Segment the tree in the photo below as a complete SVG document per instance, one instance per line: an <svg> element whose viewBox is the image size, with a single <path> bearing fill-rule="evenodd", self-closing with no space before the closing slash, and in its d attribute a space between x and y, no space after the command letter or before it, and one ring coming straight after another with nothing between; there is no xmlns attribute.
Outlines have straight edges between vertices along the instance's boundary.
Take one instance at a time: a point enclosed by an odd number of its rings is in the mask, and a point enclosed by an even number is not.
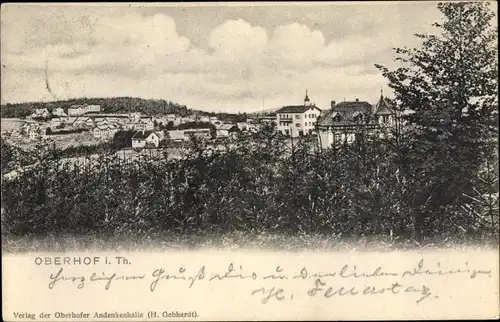
<svg viewBox="0 0 500 322"><path fill-rule="evenodd" d="M421 48L396 48L396 60L402 65L394 71L380 65L376 65L389 81L389 86L395 91L395 100L399 111L411 109L414 113L401 117L416 127L409 139L411 148L405 161L412 163L404 175L408 183L416 187L409 198L410 208L414 209L414 221L417 239L421 240L425 222L446 221L457 223L451 214L450 207L463 205L465 195L473 190L478 179L477 175L482 166L494 156L495 147L491 143L498 140L495 125L497 121L498 97L497 29L491 26L494 15L487 2L452 2L438 4L438 8L443 15L443 22L432 24L440 30L439 35L416 34L422 41Z"/></svg>

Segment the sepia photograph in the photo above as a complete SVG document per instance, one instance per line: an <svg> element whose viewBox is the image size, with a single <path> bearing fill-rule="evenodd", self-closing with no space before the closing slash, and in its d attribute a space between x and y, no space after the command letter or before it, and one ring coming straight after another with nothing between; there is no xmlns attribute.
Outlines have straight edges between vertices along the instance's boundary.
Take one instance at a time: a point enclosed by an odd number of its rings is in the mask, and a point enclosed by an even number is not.
<svg viewBox="0 0 500 322"><path fill-rule="evenodd" d="M4 289L4 312L12 320L194 320L446 318L454 314L498 318L499 201L498 122L498 15L496 2L354 1L346 2L216 3L8 3L1 6L1 225L3 282L10 281ZM109 292L133 293L135 283L145 285L144 295L113 300L113 307L127 308L128 313L103 313ZM145 299L161 291L179 303L179 312L148 308ZM345 315L313 299L320 296L343 296ZM187 282L177 296L161 284ZM54 299L50 310L30 300L39 297ZM352 286L341 284L328 288L328 279L354 280ZM361 314L351 298L364 297L366 311ZM406 293L419 293L405 314ZM73 295L86 305L87 311L66 301ZM448 286L459 284L465 277L464 296ZM430 284L414 285L406 281L422 281L427 277ZM382 282L381 291L371 282L376 276ZM214 296L213 311L203 297ZM391 304L400 309L394 313L384 313ZM421 310L425 304L443 314ZM289 285L308 280L307 288ZM157 266L172 264L174 273ZM302 295L310 304L296 305ZM250 282L281 283L250 286ZM479 303L475 310L463 303ZM97 283L100 293L89 293Z"/></svg>

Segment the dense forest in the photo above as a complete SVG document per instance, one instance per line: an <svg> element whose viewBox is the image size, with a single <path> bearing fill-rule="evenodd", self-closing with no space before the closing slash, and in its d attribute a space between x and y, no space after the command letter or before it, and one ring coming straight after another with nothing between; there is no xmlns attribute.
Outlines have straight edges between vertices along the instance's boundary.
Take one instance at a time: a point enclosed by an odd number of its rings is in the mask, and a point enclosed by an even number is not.
<svg viewBox="0 0 500 322"><path fill-rule="evenodd" d="M119 113L140 112L149 115L154 115L172 113L182 116L193 114L193 111L188 110L186 106L171 102L172 101L146 99L129 97L116 97L112 98L81 98L58 101L50 102L37 102L29 103L7 104L1 106L1 117L16 117L21 118L31 115L35 109L42 108L46 108L50 111L57 108L62 108L66 110L71 106L84 104L101 106L101 111L105 113Z"/></svg>

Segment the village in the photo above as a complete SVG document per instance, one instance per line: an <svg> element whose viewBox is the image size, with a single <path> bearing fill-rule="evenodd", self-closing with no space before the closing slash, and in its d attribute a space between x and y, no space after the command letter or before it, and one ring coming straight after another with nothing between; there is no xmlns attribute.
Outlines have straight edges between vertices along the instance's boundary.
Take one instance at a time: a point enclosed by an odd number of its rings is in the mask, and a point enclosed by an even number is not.
<svg viewBox="0 0 500 322"><path fill-rule="evenodd" d="M3 126L6 119L2 119L2 136L7 138L14 144L22 146L31 144L40 140L55 142L61 149L69 146L92 145L107 142L117 143L123 149L135 149L158 148L169 143L180 143L188 141L192 137L209 140L231 140L237 137L238 133L257 133L265 124L274 123L279 134L289 137L315 136L322 147L327 148L340 141L353 142L356 130L362 128L373 129L384 125L389 126L394 123L395 113L387 99L381 93L376 105L358 99L340 102L331 101L330 109L321 109L312 102L306 90L305 97L302 104L284 106L266 115L252 115L240 122L218 120L217 116L206 116L194 114L187 116L180 116L175 114L157 115L145 115L138 112L126 113L104 113L100 105L84 104L52 109L38 108L27 118L15 120L18 126L13 127Z"/></svg>

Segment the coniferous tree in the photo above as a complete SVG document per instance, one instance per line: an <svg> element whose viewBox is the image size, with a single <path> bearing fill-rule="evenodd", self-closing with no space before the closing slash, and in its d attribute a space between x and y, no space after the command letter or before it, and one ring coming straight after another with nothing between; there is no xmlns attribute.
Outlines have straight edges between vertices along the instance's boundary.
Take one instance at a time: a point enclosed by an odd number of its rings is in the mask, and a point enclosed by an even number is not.
<svg viewBox="0 0 500 322"><path fill-rule="evenodd" d="M416 239L421 241L426 222L437 221L443 222L448 220L455 224L456 220L450 213L454 205L461 205L464 201L464 194L473 190L478 172L485 163L492 158L495 148L491 143L495 140L496 132L494 128L498 105L497 76L498 72L497 55L497 30L491 26L494 15L487 2L452 2L438 4L438 8L443 15L443 22L433 24L441 31L438 35L416 34L422 41L421 48L396 48L396 61L401 62L401 67L391 70L376 64L390 82L389 86L395 91L398 110L410 110L414 113L403 116L404 120L415 128L410 138L410 156L405 161L412 163L404 175L415 188L409 202L413 211Z"/></svg>

